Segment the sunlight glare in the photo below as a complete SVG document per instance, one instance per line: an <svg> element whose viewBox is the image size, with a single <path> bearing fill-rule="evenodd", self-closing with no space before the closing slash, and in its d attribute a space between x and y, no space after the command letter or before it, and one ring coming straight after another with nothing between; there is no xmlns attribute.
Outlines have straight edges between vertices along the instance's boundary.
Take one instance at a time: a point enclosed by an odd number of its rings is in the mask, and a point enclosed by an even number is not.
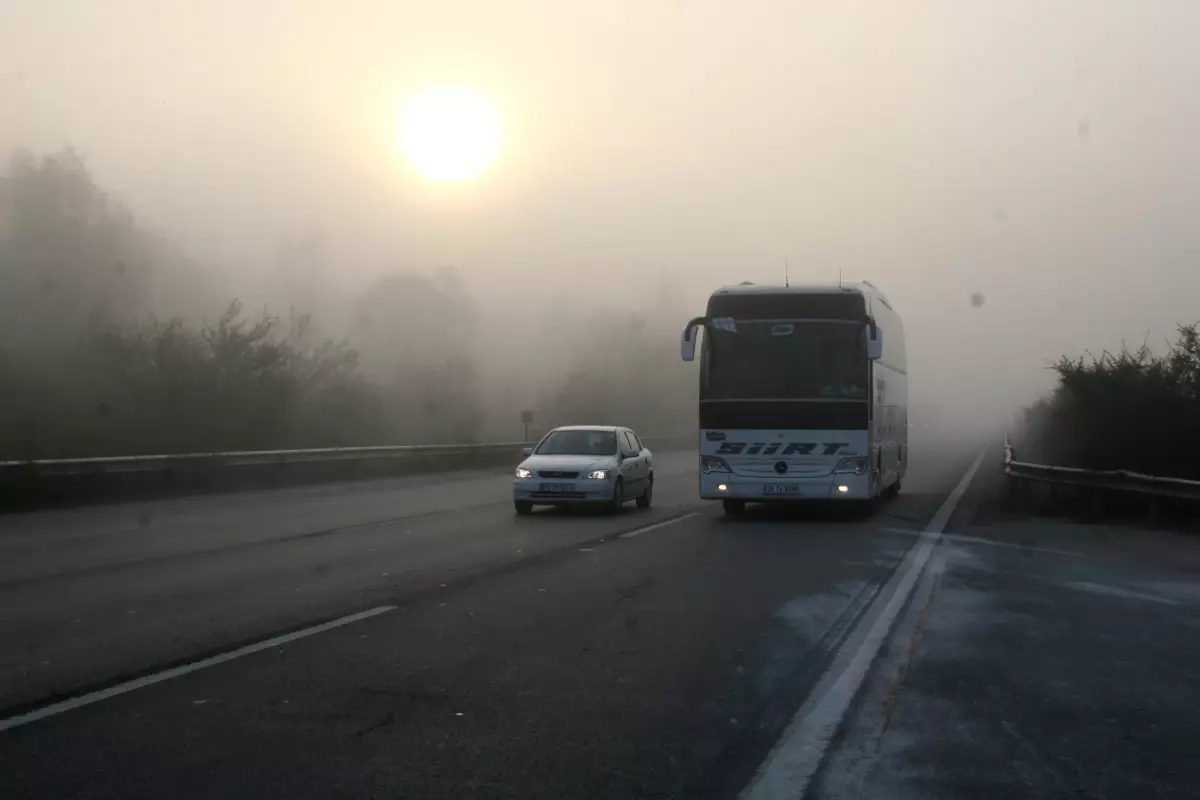
<svg viewBox="0 0 1200 800"><path fill-rule="evenodd" d="M498 153L501 135L499 114L490 103L471 89L460 86L437 86L425 89L412 98L401 114L398 131L404 155L423 176L436 181L457 181L472 177L489 164Z"/></svg>

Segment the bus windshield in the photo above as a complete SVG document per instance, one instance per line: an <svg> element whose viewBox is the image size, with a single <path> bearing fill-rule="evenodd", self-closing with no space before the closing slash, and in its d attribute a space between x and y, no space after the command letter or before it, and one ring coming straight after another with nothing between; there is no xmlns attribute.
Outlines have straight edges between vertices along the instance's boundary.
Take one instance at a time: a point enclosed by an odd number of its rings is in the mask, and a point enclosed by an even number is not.
<svg viewBox="0 0 1200 800"><path fill-rule="evenodd" d="M717 328L706 330L703 352L701 399L774 399L866 400L868 375L864 328L860 322L820 321L814 322L738 321L735 330Z"/></svg>

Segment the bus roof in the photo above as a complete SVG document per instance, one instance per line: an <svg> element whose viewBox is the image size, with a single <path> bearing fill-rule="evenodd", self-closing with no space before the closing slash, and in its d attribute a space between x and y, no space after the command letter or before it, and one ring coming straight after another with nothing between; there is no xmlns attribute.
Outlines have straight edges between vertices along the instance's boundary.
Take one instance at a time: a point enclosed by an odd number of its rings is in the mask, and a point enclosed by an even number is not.
<svg viewBox="0 0 1200 800"><path fill-rule="evenodd" d="M724 295L837 295L854 294L879 297L888 306L887 300L880 289L867 281L860 282L834 283L817 283L784 285L754 284L747 282L741 284L721 287L713 292L713 296Z"/></svg>

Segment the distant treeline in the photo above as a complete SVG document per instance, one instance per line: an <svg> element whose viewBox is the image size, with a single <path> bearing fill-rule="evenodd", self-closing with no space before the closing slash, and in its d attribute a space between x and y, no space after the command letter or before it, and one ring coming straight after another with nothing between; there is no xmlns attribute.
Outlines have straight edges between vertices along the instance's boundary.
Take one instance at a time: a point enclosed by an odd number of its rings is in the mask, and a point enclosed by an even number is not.
<svg viewBox="0 0 1200 800"><path fill-rule="evenodd" d="M1196 324L1178 326L1178 338L1162 355L1156 355L1147 347L1087 358L1063 358L1054 367L1059 379L1054 393L1025 411L1024 431L1017 445L1018 460L1102 470L1122 469L1149 474L1200 479L1200 336Z"/></svg>
<svg viewBox="0 0 1200 800"><path fill-rule="evenodd" d="M416 443L469 443L491 435L489 420L512 419L505 438L517 437L519 409L533 407L539 429L560 422L609 420L642 427L647 434L685 430L695 405L695 376L680 367L674 347L675 316L629 311L598 347L594 339L582 336L574 368L551 374L536 387L486 386L475 346L488 332L480 329L478 308L452 270L430 275L397 272L374 281L338 308L337 336L315 322L309 308L247 313L238 301L220 298L220 288L205 284L205 272L164 239L139 227L130 211L96 187L84 163L72 150L43 156L17 152L0 180L0 459ZM494 396L513 398L511 408L491 408ZM301 281L313 266L305 262L295 270ZM199 295L209 313L181 313L196 309Z"/></svg>

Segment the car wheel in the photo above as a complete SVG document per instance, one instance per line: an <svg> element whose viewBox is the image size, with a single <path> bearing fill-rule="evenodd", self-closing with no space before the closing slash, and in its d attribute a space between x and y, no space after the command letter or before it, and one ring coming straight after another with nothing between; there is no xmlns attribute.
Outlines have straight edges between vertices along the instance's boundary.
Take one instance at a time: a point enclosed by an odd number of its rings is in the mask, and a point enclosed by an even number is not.
<svg viewBox="0 0 1200 800"><path fill-rule="evenodd" d="M619 514L624 503L624 490L622 481L618 479L614 486L613 498L606 504L605 512L612 515Z"/></svg>
<svg viewBox="0 0 1200 800"><path fill-rule="evenodd" d="M642 495L637 498L636 503L637 508L642 509L648 509L651 507L653 494L653 477L651 477L646 489Z"/></svg>
<svg viewBox="0 0 1200 800"><path fill-rule="evenodd" d="M532 512L533 504L527 501L514 501L515 512L519 515L527 515Z"/></svg>
<svg viewBox="0 0 1200 800"><path fill-rule="evenodd" d="M739 515L745 511L745 501L738 499L726 499L722 501L724 513L729 516Z"/></svg>

